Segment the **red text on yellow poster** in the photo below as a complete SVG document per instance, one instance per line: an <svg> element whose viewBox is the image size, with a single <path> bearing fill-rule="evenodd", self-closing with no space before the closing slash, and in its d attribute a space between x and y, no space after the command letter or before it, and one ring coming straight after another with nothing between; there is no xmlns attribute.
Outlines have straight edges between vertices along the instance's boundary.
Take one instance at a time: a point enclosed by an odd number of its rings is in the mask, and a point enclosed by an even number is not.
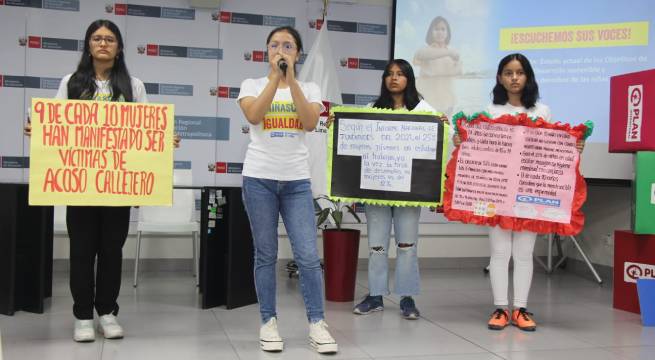
<svg viewBox="0 0 655 360"><path fill-rule="evenodd" d="M174 105L168 104L155 104L33 98L31 113L32 132L30 152L29 205L91 205L110 206L171 205L172 198Z"/></svg>

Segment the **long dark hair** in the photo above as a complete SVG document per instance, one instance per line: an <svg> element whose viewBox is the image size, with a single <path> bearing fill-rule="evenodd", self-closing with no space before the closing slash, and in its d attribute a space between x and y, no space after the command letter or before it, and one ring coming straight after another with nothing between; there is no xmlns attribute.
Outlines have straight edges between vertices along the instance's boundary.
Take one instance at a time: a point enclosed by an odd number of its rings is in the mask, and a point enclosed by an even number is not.
<svg viewBox="0 0 655 360"><path fill-rule="evenodd" d="M516 60L520 62L526 76L526 83L521 96L521 104L527 109L534 107L539 97L539 91L534 72L529 60L523 55L519 53L515 53L506 56L499 62L496 79L496 84L492 91L493 97L493 103L499 105L503 105L507 103L509 99L505 88L498 79L501 75L504 68L511 61Z"/></svg>
<svg viewBox="0 0 655 360"><path fill-rule="evenodd" d="M450 42L451 38L451 29L449 23L445 18L441 16L436 16L432 21L429 27L428 28L425 39L426 44L430 45L433 43L434 39L433 40L432 30L436 27L438 23L442 22L445 24L447 31L446 44L447 46Z"/></svg>
<svg viewBox="0 0 655 360"><path fill-rule="evenodd" d="M275 33L280 32L286 32L290 34L294 39L295 45L296 45L299 57L299 61L303 50L303 46L301 37L298 31L294 27L288 26L283 26L275 28L271 31L267 37L266 42L267 47L270 41L270 40ZM296 63L294 63L294 73L298 74L297 73L296 68Z"/></svg>
<svg viewBox="0 0 655 360"><path fill-rule="evenodd" d="M113 101L121 100L131 102L133 98L131 79L124 60L124 44L122 36L119 29L111 20L100 19L91 23L87 29L84 41L84 49L79 63L75 72L71 77L68 83L68 95L69 99L78 99L87 100L92 99L97 89L95 81L96 77L90 50L90 41L92 34L96 32L99 28L104 27L111 31L115 35L118 46L118 52L109 76L109 83L111 87Z"/></svg>
<svg viewBox="0 0 655 360"><path fill-rule="evenodd" d="M417 92L415 77L412 67L405 59L394 59L388 63L382 75L382 81L380 95L373 106L377 108L381 108L394 109L394 103L390 92L385 83L385 79L390 75L390 70L393 65L397 65L403 73L407 80L407 84L403 94L403 99L405 107L409 110L413 110L423 97Z"/></svg>

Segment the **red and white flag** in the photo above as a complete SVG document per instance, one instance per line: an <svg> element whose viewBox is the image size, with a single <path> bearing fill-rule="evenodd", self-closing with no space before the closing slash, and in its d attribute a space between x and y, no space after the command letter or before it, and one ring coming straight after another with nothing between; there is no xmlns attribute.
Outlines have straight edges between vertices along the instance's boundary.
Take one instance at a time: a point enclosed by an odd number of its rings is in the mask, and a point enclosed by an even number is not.
<svg viewBox="0 0 655 360"><path fill-rule="evenodd" d="M325 125L329 111L330 103L342 104L341 92L337 75L335 59L333 55L328 35L327 27L324 23L310 51L298 77L299 81L314 82L320 87L323 101L326 106L327 111L321 115L318 125L314 131L306 134L306 140L309 151L309 162L311 174L313 196L323 195L327 193L326 165L327 161L327 129Z"/></svg>

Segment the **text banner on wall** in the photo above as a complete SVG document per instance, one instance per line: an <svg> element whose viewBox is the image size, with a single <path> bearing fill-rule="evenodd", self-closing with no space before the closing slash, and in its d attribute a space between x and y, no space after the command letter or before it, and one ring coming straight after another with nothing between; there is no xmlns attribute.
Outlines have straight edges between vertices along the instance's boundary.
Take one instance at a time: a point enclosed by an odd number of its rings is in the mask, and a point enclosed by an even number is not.
<svg viewBox="0 0 655 360"><path fill-rule="evenodd" d="M525 230L540 233L557 233L563 235L572 235L580 232L584 224L584 215L580 209L586 198L586 184L579 171L580 156L576 148L577 141L589 135L593 126L590 122L572 127L568 124L549 123L540 118L531 120L526 114L506 115L491 120L484 112L469 118L460 113L454 118L462 143L453 153L447 167L446 192L444 196L444 211L447 219L468 223L502 227L509 230Z"/></svg>
<svg viewBox="0 0 655 360"><path fill-rule="evenodd" d="M29 190L29 205L90 205L113 206L157 205L172 205L172 197L174 105L168 104L109 102L32 98L32 127Z"/></svg>
<svg viewBox="0 0 655 360"><path fill-rule="evenodd" d="M406 110L390 110L370 108L335 107L333 111L335 115L335 124L329 129L328 144L328 193L331 198L346 201L380 205L407 206L438 206L442 201L444 173L446 161L444 155L447 148L448 125L439 120L439 114L427 112L410 112Z"/></svg>

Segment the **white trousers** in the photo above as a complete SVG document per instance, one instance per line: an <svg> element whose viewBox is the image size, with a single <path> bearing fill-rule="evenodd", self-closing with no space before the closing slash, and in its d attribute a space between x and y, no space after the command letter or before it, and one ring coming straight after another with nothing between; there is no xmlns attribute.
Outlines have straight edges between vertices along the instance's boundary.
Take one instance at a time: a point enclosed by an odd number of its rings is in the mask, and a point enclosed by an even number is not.
<svg viewBox="0 0 655 360"><path fill-rule="evenodd" d="M505 307L509 306L508 295L509 261L512 256L514 261L513 288L514 292L513 301L515 308L526 307L533 273L533 253L536 237L536 233L524 231L518 232L503 229L497 226L489 229L489 235L491 251L490 267L489 268L491 284L494 301L494 305L498 307Z"/></svg>

